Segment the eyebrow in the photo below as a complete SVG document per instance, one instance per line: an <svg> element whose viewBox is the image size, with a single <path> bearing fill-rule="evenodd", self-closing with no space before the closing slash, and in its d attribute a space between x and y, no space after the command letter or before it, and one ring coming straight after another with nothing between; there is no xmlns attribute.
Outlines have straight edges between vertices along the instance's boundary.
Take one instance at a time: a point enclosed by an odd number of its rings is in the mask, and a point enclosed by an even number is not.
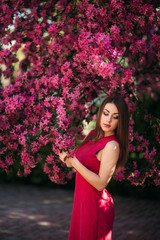
<svg viewBox="0 0 160 240"><path fill-rule="evenodd" d="M106 110L107 112L111 112L107 109L103 109ZM120 114L118 113L113 113L113 115L116 114Z"/></svg>

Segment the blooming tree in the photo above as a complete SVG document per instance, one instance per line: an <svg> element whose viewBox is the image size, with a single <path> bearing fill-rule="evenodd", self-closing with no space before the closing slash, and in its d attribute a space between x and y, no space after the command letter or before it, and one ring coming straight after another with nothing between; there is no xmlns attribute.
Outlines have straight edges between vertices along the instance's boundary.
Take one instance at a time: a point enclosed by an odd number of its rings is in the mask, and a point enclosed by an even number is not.
<svg viewBox="0 0 160 240"><path fill-rule="evenodd" d="M92 100L103 94L118 93L126 97L131 115L130 126L130 159L125 167L114 179L119 180L128 179L132 184L143 185L148 181L160 186L160 171L157 151L160 141L159 128L159 120L145 112L141 100L142 93L147 92L155 97L159 89L159 80L160 38L158 33L160 26L160 13L158 1L126 0L95 1L91 0L72 1L62 0L56 1L50 0L46 1L42 0L2 0L0 11L0 33L1 41L0 52L1 76L6 79L10 78L11 82L8 87L0 87L0 167L7 172L11 170L14 165L18 164L18 175L28 175L37 164L43 161L43 168L51 180L57 183L65 182L72 177L72 172L63 165L58 157L60 151L67 150L73 155L77 140L82 138L82 120L91 121L97 111ZM142 118L142 127L138 131L136 123L137 115ZM22 61L18 59L17 52L20 48L23 52L25 57ZM151 141L149 138L151 130L152 136Z"/></svg>

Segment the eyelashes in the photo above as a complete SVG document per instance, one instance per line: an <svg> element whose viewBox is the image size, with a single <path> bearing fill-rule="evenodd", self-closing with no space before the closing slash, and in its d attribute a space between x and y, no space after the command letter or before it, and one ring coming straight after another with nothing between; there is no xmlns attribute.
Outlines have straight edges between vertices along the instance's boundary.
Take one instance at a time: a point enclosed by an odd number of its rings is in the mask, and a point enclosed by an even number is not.
<svg viewBox="0 0 160 240"><path fill-rule="evenodd" d="M104 116L108 116L109 114L107 112L103 112ZM113 116L113 119L118 119L120 117L116 116Z"/></svg>
<svg viewBox="0 0 160 240"><path fill-rule="evenodd" d="M109 113L103 112L103 113L106 117L108 114Z"/></svg>
<svg viewBox="0 0 160 240"><path fill-rule="evenodd" d="M118 119L120 117L116 116L118 117L113 117L114 119Z"/></svg>

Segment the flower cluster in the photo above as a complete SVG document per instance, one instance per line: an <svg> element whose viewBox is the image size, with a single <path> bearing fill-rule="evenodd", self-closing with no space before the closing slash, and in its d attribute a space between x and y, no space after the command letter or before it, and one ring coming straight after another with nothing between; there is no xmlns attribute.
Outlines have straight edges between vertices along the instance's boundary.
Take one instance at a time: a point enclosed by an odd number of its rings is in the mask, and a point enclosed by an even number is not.
<svg viewBox="0 0 160 240"><path fill-rule="evenodd" d="M3 67L0 73L4 80L10 78L11 85L0 90L0 168L8 172L15 163L19 165L18 176L29 174L34 167L42 161L44 170L52 181L59 183L71 178L72 171L67 170L58 158L59 151L67 150L73 155L77 138L82 137L82 123L84 119L88 121L94 117L96 111L92 112L93 106L87 104L104 92L108 94L116 91L126 97L131 115L130 134L130 161L116 178L118 180L127 179L133 184L143 185L148 179L156 185L160 184L159 175L158 152L157 150L160 136L157 131L159 128L157 120L153 122L147 117L143 119L153 132L152 140L148 139L149 134L142 134L141 128L137 130L136 118L139 107L137 99L140 99L144 91L152 94L159 91L158 61L160 57L159 46L160 41L159 34L159 20L160 12L156 3L146 3L142 0L132 1L109 1L105 2L84 0L76 1L52 1L36 0L32 1L24 0L2 0L0 12L0 35L1 39L0 54L0 63ZM23 51L24 59L19 58L18 50Z"/></svg>

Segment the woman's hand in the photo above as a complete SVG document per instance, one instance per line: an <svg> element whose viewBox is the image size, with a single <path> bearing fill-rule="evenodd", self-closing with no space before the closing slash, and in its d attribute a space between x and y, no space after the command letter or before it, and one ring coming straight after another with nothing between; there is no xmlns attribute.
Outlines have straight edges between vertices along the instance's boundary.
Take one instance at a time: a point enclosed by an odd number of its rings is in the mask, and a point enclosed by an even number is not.
<svg viewBox="0 0 160 240"><path fill-rule="evenodd" d="M63 163L64 162L67 166L68 167L72 167L72 163L71 163L73 159L74 158L68 157L67 156L68 152L64 152L64 151L60 153L59 156L59 157Z"/></svg>
<svg viewBox="0 0 160 240"><path fill-rule="evenodd" d="M66 158L66 160L64 162L66 163L67 167L73 167L72 164L72 162L73 158L69 157L70 158Z"/></svg>
<svg viewBox="0 0 160 240"><path fill-rule="evenodd" d="M67 157L68 152L63 151L63 153L62 151L59 155L60 160L63 162L64 162L66 157Z"/></svg>

